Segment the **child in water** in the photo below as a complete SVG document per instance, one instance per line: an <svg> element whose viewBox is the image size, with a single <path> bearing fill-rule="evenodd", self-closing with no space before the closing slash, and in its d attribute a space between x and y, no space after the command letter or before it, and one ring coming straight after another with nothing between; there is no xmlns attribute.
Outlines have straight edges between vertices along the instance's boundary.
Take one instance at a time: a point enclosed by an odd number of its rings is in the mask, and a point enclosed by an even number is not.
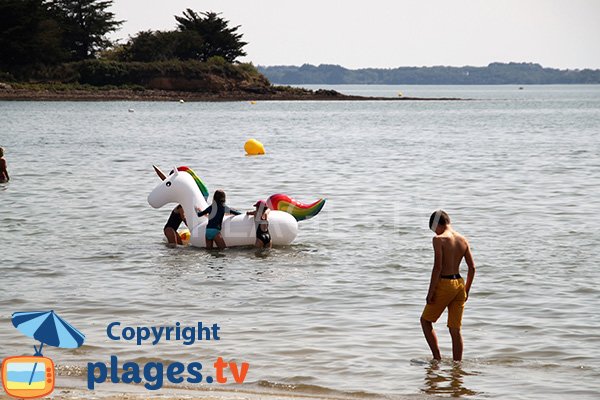
<svg viewBox="0 0 600 400"><path fill-rule="evenodd" d="M213 241L215 242L220 250L225 249L226 245L221 233L223 218L226 213L240 216L241 212L230 208L226 204L226 193L222 190L216 190L213 195L213 203L203 211L197 211L198 218L208 214L209 220L206 227L205 240L206 238L206 245L208 249L213 249Z"/></svg>
<svg viewBox="0 0 600 400"><path fill-rule="evenodd" d="M255 247L260 248L271 248L272 244L271 237L268 229L269 227L268 217L269 209L266 202L263 200L259 200L254 204L255 210L253 211L248 211L246 215L251 215L255 216L256 234L256 238Z"/></svg>
<svg viewBox="0 0 600 400"><path fill-rule="evenodd" d="M0 149L0 183L7 183L10 179L8 174L6 165L6 161L4 158L4 150L1 146Z"/></svg>
<svg viewBox="0 0 600 400"><path fill-rule="evenodd" d="M448 319L447 324L452 339L453 361L462 361L463 345L461 330L463 312L475 274L475 266L472 254L467 239L452 228L448 214L442 210L437 210L430 216L429 227L436 234L433 239L434 257L434 264L424 310L420 320L425 337L435 360L441 360L441 356L436 335L433 326L445 309L448 308ZM459 267L464 257L468 267L468 272L466 285L459 273Z"/></svg>
<svg viewBox="0 0 600 400"><path fill-rule="evenodd" d="M185 217L184 211L181 205L177 205L172 211L167 222L164 227L164 233L167 238L169 247L174 247L178 244L182 245L183 243L181 237L177 231L179 227L182 222L187 225Z"/></svg>

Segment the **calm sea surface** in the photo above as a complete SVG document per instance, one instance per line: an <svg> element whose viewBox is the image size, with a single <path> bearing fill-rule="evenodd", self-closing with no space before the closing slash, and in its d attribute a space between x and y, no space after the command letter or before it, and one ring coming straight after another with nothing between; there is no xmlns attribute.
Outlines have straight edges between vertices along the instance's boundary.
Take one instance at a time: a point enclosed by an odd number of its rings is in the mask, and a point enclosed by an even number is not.
<svg viewBox="0 0 600 400"><path fill-rule="evenodd" d="M345 93L385 96L456 96L474 100L457 102L233 102L229 103L105 102L0 102L0 146L4 146L12 181L0 187L0 357L32 353L33 340L20 334L9 321L13 311L53 309L87 335L86 345L76 350L48 348L44 354L55 360L62 374L84 375L87 362L108 362L111 354L123 361L205 362L209 366L217 357L250 362L247 390L267 388L343 396L351 391L384 395L431 394L484 398L536 399L599 398L600 386L600 86L481 87L391 86L335 87ZM158 181L151 164L167 169L177 165L189 165L207 184L210 191L225 188L230 206L247 209L258 199L280 191L306 202L325 196L328 203L317 218L300 223L300 234L292 245L261 256L250 249L229 249L221 253L192 248L169 249L164 245L162 229L172 206L155 211L145 200ZM437 325L444 360L439 366L428 364L430 356L419 323L432 265L431 233L427 228L429 213L441 207L451 215L455 228L470 238L478 271L464 317L465 361L454 367L444 314ZM198 342L189 347L174 341L142 346L106 338L106 326L114 320L128 326L220 324L222 341ZM251 136L265 143L267 156L245 158L242 145Z"/></svg>

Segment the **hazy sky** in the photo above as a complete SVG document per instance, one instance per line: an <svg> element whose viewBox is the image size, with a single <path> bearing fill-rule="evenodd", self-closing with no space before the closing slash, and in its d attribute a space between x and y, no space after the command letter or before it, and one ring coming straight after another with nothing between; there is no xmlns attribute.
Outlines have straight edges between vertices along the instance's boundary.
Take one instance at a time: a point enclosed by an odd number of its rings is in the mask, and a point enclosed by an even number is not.
<svg viewBox="0 0 600 400"><path fill-rule="evenodd" d="M141 30L170 30L175 28L176 22L173 16L180 15L187 7L197 11L222 12L222 16L234 25L241 25L240 31L249 44L244 48L249 55L243 61L251 61L256 65L338 64L349 68L447 65L460 66L466 65L483 66L495 61L536 62L548 67L563 68L600 68L600 0L371 0L367 1L345 0L307 0L297 1L273 0L114 0L113 10L119 19L126 20L122 28L110 37L125 39Z"/></svg>

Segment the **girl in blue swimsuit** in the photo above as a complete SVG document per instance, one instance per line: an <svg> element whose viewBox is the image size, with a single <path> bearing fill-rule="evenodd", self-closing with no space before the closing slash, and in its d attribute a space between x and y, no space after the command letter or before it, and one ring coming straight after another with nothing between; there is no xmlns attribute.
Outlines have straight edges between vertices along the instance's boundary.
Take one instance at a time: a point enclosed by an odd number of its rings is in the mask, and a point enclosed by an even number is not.
<svg viewBox="0 0 600 400"><path fill-rule="evenodd" d="M226 193L222 190L216 190L213 195L213 203L203 211L198 211L197 215L200 217L204 215L208 215L209 219L208 223L207 223L205 236L207 249L213 249L213 241L216 242L219 249L224 249L226 245L221 233L223 219L225 214L239 215L242 212L230 208L225 204L226 200Z"/></svg>

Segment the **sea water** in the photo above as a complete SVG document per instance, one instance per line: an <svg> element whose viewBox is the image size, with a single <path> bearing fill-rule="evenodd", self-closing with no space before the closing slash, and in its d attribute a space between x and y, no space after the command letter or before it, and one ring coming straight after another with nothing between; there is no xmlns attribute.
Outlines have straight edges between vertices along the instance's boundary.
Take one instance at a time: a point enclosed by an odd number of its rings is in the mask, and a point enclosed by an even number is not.
<svg viewBox="0 0 600 400"><path fill-rule="evenodd" d="M59 364L59 372L84 376L86 362L107 361L112 354L125 361L209 362L219 357L251 363L244 388L305 391L322 395L358 393L394 396L424 394L521 399L597 398L600 392L600 233L600 86L552 86L438 87L351 86L335 88L349 94L397 97L399 91L405 96L460 97L467 101L267 102L183 103L169 102L0 102L0 146L4 147L12 182L0 187L0 329L1 357L32 353L35 342L12 327L11 312L53 309L86 335L86 344L76 351L46 347L44 354ZM323 211L314 219L300 222L300 232L293 245L262 254L248 248L214 252L188 247L173 249L164 246L162 228L174 204L155 211L145 199L158 182L152 163L167 171L177 165L191 166L212 190L225 189L229 205L243 210L274 193L286 193L304 202L328 198ZM454 227L469 238L478 272L463 317L464 362L453 366L444 314L436 326L444 361L433 365L419 323L433 262L428 216L439 207L450 213ZM117 319L124 326L165 326L219 323L221 340L184 346L179 342L137 345L107 338L106 326ZM265 143L266 156L244 157L243 144L250 137Z"/></svg>

